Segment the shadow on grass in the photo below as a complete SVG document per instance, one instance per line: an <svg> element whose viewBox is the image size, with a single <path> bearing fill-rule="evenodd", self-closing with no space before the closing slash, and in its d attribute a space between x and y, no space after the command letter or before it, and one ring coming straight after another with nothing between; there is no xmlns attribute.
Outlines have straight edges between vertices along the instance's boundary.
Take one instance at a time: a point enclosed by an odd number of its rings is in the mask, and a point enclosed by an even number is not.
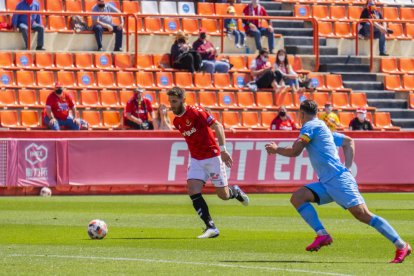
<svg viewBox="0 0 414 276"><path fill-rule="evenodd" d="M183 237L175 237L177 238L171 237L127 237L125 238L108 238L108 240L189 240L193 239L194 240L196 238L188 237L189 238Z"/></svg>
<svg viewBox="0 0 414 276"><path fill-rule="evenodd" d="M383 262L365 261L358 262L354 262L348 261L350 262L342 261L315 261L295 260L227 260L225 261L221 261L219 262L228 263L296 263L300 264L304 263L309 264L342 264L340 263L347 264L353 263L366 264L383 264Z"/></svg>

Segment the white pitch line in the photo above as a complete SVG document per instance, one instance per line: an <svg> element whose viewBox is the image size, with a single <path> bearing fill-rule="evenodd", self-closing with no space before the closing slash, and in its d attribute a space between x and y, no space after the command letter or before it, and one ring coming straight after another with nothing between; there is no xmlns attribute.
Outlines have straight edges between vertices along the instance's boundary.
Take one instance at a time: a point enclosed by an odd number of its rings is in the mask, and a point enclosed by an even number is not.
<svg viewBox="0 0 414 276"><path fill-rule="evenodd" d="M61 255L47 255L25 254L12 254L7 257L45 257L50 258L85 259L98 260L121 261L143 262L154 263L168 263L172 264L195 265L206 266L231 268L250 269L261 270L276 271L295 272L313 274L323 275L338 276L353 276L349 274L345 274L326 272L306 270L296 269L281 268L271 267L255 266L235 265L230 264L210 263L198 262L178 261L172 260L154 259L132 258L126 258L104 257L85 256Z"/></svg>

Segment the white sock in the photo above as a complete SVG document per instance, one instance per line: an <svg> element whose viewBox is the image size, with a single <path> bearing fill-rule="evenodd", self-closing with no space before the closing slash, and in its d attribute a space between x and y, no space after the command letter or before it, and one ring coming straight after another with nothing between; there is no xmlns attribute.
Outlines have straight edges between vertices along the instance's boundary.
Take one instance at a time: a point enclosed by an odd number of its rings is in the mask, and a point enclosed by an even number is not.
<svg viewBox="0 0 414 276"><path fill-rule="evenodd" d="M394 244L397 248L402 249L404 249L406 245L406 244L402 239L398 239L398 240L394 242Z"/></svg>
<svg viewBox="0 0 414 276"><path fill-rule="evenodd" d="M329 235L328 234L328 232L324 229L318 231L315 233L319 236Z"/></svg>

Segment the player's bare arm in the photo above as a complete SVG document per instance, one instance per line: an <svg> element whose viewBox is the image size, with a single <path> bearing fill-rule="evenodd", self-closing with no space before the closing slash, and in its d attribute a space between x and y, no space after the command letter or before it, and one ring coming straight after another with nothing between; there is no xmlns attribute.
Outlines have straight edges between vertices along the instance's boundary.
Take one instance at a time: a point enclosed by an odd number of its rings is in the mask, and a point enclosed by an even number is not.
<svg viewBox="0 0 414 276"><path fill-rule="evenodd" d="M291 147L280 147L275 143L273 142L265 145L265 148L268 154L279 154L283 156L290 157L295 157L299 156L302 152L306 145L304 141L300 139L297 139Z"/></svg>
<svg viewBox="0 0 414 276"><path fill-rule="evenodd" d="M232 165L232 159L230 155L227 151L225 147L225 135L223 126L219 122L215 122L211 127L215 132L217 137L220 148L222 161L224 162L226 166L230 168Z"/></svg>
<svg viewBox="0 0 414 276"><path fill-rule="evenodd" d="M350 169L353 163L355 152L355 145L353 140L351 137L345 136L343 141L342 148L344 153L345 159L345 164L346 168Z"/></svg>

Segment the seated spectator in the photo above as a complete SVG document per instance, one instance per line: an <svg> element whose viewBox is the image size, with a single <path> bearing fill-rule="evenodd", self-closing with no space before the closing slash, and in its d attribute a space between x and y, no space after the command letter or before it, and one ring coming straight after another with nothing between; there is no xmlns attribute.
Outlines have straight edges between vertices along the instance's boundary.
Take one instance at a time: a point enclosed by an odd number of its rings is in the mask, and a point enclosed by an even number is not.
<svg viewBox="0 0 414 276"><path fill-rule="evenodd" d="M380 56L389 56L386 53L386 46L385 44L386 40L385 36L388 31L386 22L375 22L373 27L374 31L374 38L379 40L379 48ZM383 19L383 17L379 10L378 11L373 0L368 0L365 7L362 12L360 18L363 19ZM363 22L360 24L359 35L365 38L369 38L370 34L370 22ZM392 33L391 29L389 32Z"/></svg>
<svg viewBox="0 0 414 276"><path fill-rule="evenodd" d="M268 21L269 27L265 28L259 26L259 20L244 20L243 21L246 34L250 36L254 37L256 47L259 51L262 50L261 36L267 36L268 40L268 44L270 53L273 53L274 45L274 30L272 26L270 21ZM247 5L243 11L243 15L248 16L268 16L267 12L265 8L259 4L259 0L252 0L250 4Z"/></svg>
<svg viewBox="0 0 414 276"><path fill-rule="evenodd" d="M199 35L199 39L196 40L193 44L193 49L201 55L202 59L202 65L201 70L212 74L216 72L219 73L227 73L230 68L230 64L226 62L216 60L217 55L217 51L214 46L211 42L207 40L207 35L205 29L200 29Z"/></svg>
<svg viewBox="0 0 414 276"><path fill-rule="evenodd" d="M171 48L171 63L173 68L177 69L186 70L192 73L200 70L202 59L199 53L193 50L190 44L188 44L188 38L184 32L177 32L175 40Z"/></svg>
<svg viewBox="0 0 414 276"><path fill-rule="evenodd" d="M293 119L289 116L287 114L287 110L285 106L281 106L279 109L278 114L272 122L270 128L272 130L297 130L298 128L296 124Z"/></svg>
<svg viewBox="0 0 414 276"><path fill-rule="evenodd" d="M154 113L151 102L143 96L144 89L140 88L135 88L133 97L127 102L126 107L124 113L124 124L134 129L143 130L154 130L154 125L149 119L149 115L154 119Z"/></svg>
<svg viewBox="0 0 414 276"><path fill-rule="evenodd" d="M78 33L82 31L86 31L90 30L90 28L83 18L82 16L75 15L70 17L70 29L76 31L74 32Z"/></svg>
<svg viewBox="0 0 414 276"><path fill-rule="evenodd" d="M172 130L173 128L171 124L170 120L168 116L168 110L165 104L160 104L160 105L157 111L157 115L155 119L154 120L154 128L157 130Z"/></svg>
<svg viewBox="0 0 414 276"><path fill-rule="evenodd" d="M240 48L245 47L245 33L238 30L238 23L237 19L231 18L226 18L224 22L224 25L227 33L229 37L234 36L236 48ZM229 6L227 10L227 14L231 15L233 18L235 15L235 10L234 6Z"/></svg>
<svg viewBox="0 0 414 276"><path fill-rule="evenodd" d="M333 112L332 104L329 102L328 101L325 105L325 112L324 112L320 115L320 119L323 120L328 127L332 132L335 132L341 125L338 117L336 113Z"/></svg>
<svg viewBox="0 0 414 276"><path fill-rule="evenodd" d="M121 24L119 25L114 25L112 21L112 16L106 15L101 15L97 16L92 16L93 31L95 32L95 36L98 47L98 51L102 51L102 36L104 31L115 32L115 44L114 51L121 51L123 35L124 18L120 16ZM97 0L97 5L93 6L92 12L111 13L121 13L114 5L110 4L105 4L105 0Z"/></svg>
<svg viewBox="0 0 414 276"><path fill-rule="evenodd" d="M275 71L279 71L282 77L280 80L277 80L279 85L284 86L286 85L292 87L293 91L296 92L299 90L299 78L298 76L291 66L288 61L287 55L285 50L282 49L277 52L274 68Z"/></svg>
<svg viewBox="0 0 414 276"><path fill-rule="evenodd" d="M12 26L16 29L21 32L25 43L26 49L29 49L28 40L28 16L23 14L14 14L12 18ZM31 29L37 33L37 45L36 50L46 50L43 48L44 42L44 28L42 25L41 18L39 14L32 14L30 19L31 25ZM40 4L35 0L23 0L17 4L15 10L22 11L40 11Z"/></svg>
<svg viewBox="0 0 414 276"><path fill-rule="evenodd" d="M80 119L76 118L76 113L77 115L75 104L71 96L67 93L65 93L63 88L60 83L55 83L55 91L53 92L47 97L45 111L46 115L44 118L44 122L47 127L53 130L59 130L63 127L70 130L79 130L83 126L87 127L87 123Z"/></svg>
<svg viewBox="0 0 414 276"><path fill-rule="evenodd" d="M349 124L349 129L352 130L374 130L374 129L371 122L366 118L366 114L367 112L365 108L358 108L356 112L356 116Z"/></svg>
<svg viewBox="0 0 414 276"><path fill-rule="evenodd" d="M277 80L280 80L282 77L279 71L275 72L272 71L272 66L268 59L269 57L269 53L267 49L263 48L259 53L259 54L256 58L252 60L250 67L251 74L255 81L248 83L249 89L253 91L257 91L258 87L260 89L273 88L275 92L279 92L281 87L277 84Z"/></svg>

